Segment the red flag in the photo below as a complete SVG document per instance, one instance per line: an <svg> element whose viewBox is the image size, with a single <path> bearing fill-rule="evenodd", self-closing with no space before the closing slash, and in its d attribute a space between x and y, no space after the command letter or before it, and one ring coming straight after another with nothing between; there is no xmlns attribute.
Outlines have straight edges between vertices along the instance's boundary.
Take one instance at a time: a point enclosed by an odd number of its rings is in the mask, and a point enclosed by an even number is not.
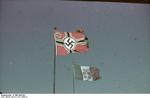
<svg viewBox="0 0 150 98"><path fill-rule="evenodd" d="M80 32L76 31L78 32L54 32L55 43L56 47L56 55L66 56L67 55L70 53L83 53L88 51L89 49L88 40L84 33Z"/></svg>

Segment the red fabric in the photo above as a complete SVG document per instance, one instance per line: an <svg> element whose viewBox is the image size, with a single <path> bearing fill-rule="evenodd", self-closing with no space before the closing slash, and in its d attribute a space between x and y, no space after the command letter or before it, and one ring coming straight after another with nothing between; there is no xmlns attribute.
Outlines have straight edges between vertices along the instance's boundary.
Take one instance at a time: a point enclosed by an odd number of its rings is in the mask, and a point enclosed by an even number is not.
<svg viewBox="0 0 150 98"><path fill-rule="evenodd" d="M57 45L56 55L65 56L68 54L66 49L62 46Z"/></svg>
<svg viewBox="0 0 150 98"><path fill-rule="evenodd" d="M77 32L72 32L72 36L77 39L82 38L86 37L85 36L83 33Z"/></svg>
<svg viewBox="0 0 150 98"><path fill-rule="evenodd" d="M88 51L89 49L87 45L85 45L77 44L75 50L78 52L83 53Z"/></svg>

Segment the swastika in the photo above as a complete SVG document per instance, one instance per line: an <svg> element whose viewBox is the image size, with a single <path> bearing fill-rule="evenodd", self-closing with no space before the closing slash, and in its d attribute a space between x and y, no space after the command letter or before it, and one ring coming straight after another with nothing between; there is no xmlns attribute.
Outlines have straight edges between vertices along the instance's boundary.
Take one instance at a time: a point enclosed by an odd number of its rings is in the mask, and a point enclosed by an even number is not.
<svg viewBox="0 0 150 98"><path fill-rule="evenodd" d="M74 47L76 43L76 42L73 38L69 37L67 37L64 41L64 43L67 49L72 50Z"/></svg>

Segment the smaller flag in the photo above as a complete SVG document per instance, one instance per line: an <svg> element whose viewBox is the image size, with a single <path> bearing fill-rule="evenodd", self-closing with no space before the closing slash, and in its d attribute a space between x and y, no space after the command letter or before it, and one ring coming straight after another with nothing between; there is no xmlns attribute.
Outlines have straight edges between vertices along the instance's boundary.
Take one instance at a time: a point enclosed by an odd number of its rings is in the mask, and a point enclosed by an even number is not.
<svg viewBox="0 0 150 98"><path fill-rule="evenodd" d="M100 79L99 70L98 68L89 66L86 66L74 65L74 73L75 79L89 81L95 81L99 79Z"/></svg>

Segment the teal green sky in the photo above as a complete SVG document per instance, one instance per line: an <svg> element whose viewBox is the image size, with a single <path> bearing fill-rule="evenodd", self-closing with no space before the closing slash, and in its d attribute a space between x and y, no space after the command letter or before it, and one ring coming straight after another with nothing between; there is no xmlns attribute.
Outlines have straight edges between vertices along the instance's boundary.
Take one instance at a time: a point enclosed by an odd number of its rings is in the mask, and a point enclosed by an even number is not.
<svg viewBox="0 0 150 98"><path fill-rule="evenodd" d="M100 2L84 2L44 0L1 0L0 3L0 91L4 92L23 93L52 93L53 75L54 41L52 33L53 27L57 26L61 31L73 31L80 27L84 28L89 41L90 48L89 52L82 54L71 54L65 57L56 57L56 93L72 93L72 62L75 62L81 65L93 65L99 68L102 79L92 82L77 80L75 82L75 92L78 93L150 93L150 4L140 4Z"/></svg>

